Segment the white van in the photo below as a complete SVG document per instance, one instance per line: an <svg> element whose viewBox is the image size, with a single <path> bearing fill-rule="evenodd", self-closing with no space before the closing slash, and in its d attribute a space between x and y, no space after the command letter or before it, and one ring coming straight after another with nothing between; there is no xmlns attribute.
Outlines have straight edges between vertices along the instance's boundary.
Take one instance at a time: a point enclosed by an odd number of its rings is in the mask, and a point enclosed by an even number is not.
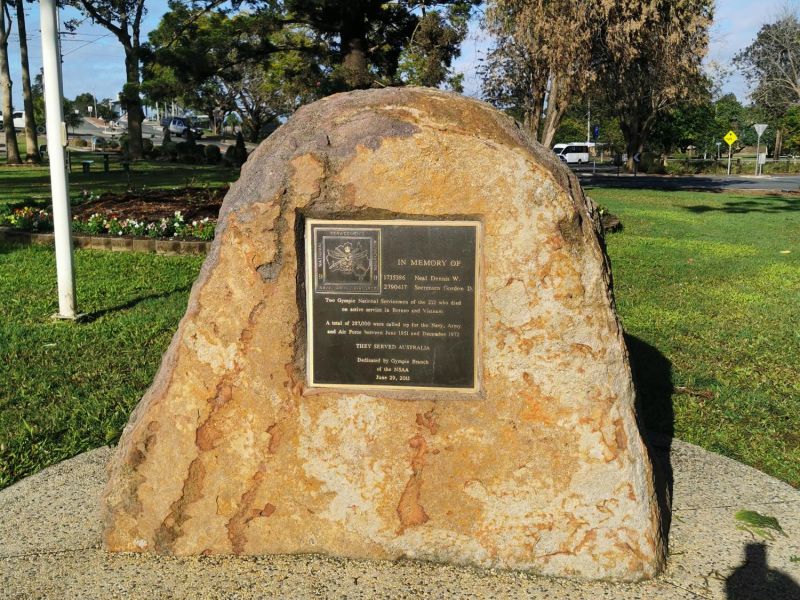
<svg viewBox="0 0 800 600"><path fill-rule="evenodd" d="M568 164L573 164L588 163L589 159L589 148L587 144L571 144L565 146L558 155L561 159L563 161Z"/></svg>
<svg viewBox="0 0 800 600"><path fill-rule="evenodd" d="M560 155L561 151L569 145L565 143L557 143L559 144L555 144L552 148L553 152L557 155Z"/></svg>
<svg viewBox="0 0 800 600"><path fill-rule="evenodd" d="M20 111L15 111L12 116L13 120L13 125L16 130L24 130L25 126L25 120L24 113ZM2 130L4 126L3 118L3 114L4 113L0 112L0 130Z"/></svg>

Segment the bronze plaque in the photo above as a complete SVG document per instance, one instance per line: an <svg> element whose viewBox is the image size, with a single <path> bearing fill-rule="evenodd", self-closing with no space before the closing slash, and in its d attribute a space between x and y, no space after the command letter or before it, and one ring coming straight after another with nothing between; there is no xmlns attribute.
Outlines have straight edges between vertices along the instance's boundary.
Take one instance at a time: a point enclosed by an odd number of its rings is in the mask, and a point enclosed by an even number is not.
<svg viewBox="0 0 800 600"><path fill-rule="evenodd" d="M478 390L476 321L480 236L480 223L471 221L421 221L399 220L370 221L317 220L308 219L305 232L308 349L307 354L308 385L313 387L382 388L447 390L473 392Z"/></svg>

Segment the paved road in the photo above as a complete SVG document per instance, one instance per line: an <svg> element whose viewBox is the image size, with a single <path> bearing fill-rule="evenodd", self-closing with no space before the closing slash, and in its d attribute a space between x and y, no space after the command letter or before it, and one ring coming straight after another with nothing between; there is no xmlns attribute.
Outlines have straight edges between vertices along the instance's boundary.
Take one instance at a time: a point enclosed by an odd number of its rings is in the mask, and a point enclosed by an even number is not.
<svg viewBox="0 0 800 600"><path fill-rule="evenodd" d="M679 190L690 191L757 190L780 191L800 191L800 175L772 175L766 176L712 175L673 176L616 174L615 170L591 174L591 167L585 167L573 169L578 176L583 186L656 189L675 191Z"/></svg>

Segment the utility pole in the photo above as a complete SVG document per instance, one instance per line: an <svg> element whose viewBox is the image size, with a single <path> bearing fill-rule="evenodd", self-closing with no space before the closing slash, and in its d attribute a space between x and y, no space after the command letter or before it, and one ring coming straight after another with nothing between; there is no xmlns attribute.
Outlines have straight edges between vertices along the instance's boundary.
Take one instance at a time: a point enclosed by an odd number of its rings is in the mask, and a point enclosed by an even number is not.
<svg viewBox="0 0 800 600"><path fill-rule="evenodd" d="M59 319L74 320L78 319L76 302L70 210L68 188L68 177L65 164L66 128L63 116L62 95L61 60L56 0L40 0L40 25L41 29L47 148L51 185L58 291L59 311L54 317Z"/></svg>
<svg viewBox="0 0 800 600"><path fill-rule="evenodd" d="M591 139L590 135L591 121L591 102L590 98L587 98L587 132L586 139L587 145Z"/></svg>

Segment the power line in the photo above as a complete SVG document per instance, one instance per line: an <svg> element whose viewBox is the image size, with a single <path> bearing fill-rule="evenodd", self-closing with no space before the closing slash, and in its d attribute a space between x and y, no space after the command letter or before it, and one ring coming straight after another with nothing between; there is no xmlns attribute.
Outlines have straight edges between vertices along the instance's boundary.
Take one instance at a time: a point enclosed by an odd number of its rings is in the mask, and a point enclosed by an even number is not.
<svg viewBox="0 0 800 600"><path fill-rule="evenodd" d="M98 41L102 39L111 35L111 33L108 33L94 40L87 42L68 51L62 54L62 58L77 51Z"/></svg>

